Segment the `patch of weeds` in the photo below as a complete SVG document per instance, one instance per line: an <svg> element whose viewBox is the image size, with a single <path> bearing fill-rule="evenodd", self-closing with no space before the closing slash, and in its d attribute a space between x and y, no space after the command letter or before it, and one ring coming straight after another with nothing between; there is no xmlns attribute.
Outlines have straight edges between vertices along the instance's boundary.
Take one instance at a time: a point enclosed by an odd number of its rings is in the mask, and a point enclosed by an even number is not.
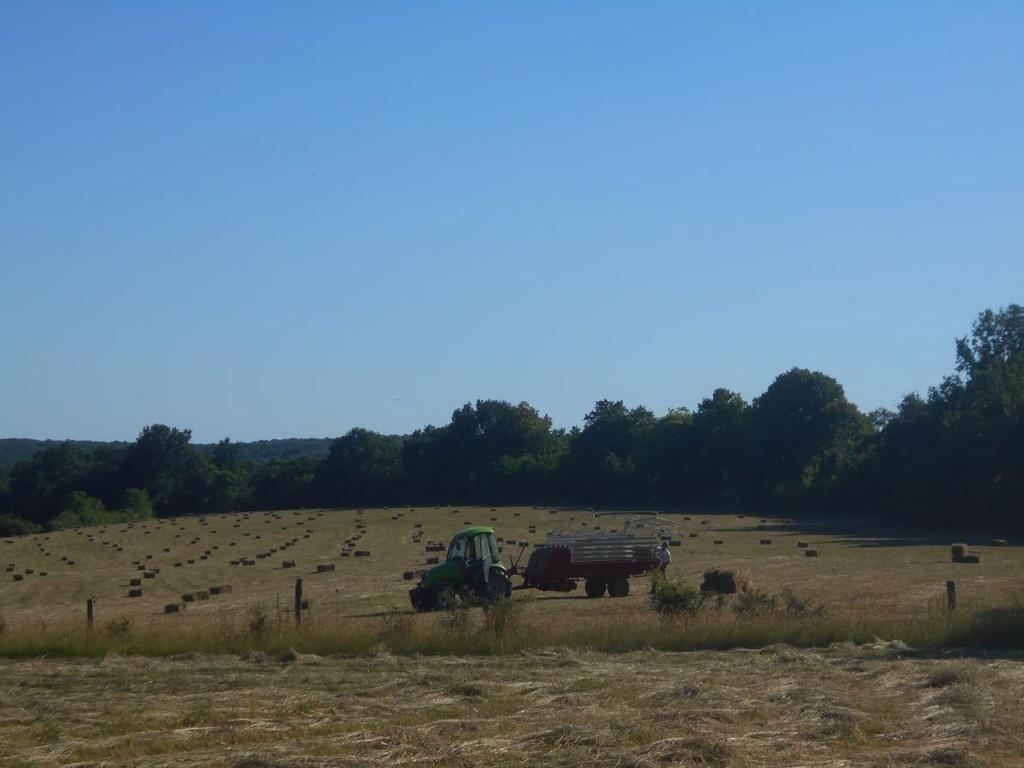
<svg viewBox="0 0 1024 768"><path fill-rule="evenodd" d="M775 610L777 606L777 598L773 596L755 589L754 589L739 592L733 605L734 612L738 615L756 615L770 612Z"/></svg>
<svg viewBox="0 0 1024 768"><path fill-rule="evenodd" d="M384 618L384 624L383 633L386 638L399 641L406 641L410 638L414 625L414 620L412 615L407 612L392 608L388 615Z"/></svg>
<svg viewBox="0 0 1024 768"><path fill-rule="evenodd" d="M270 615L262 603L258 603L250 608L248 619L248 634L258 642L262 641L268 634L270 627Z"/></svg>
<svg viewBox="0 0 1024 768"><path fill-rule="evenodd" d="M106 624L105 629L107 634L116 637L125 637L130 633L133 623L131 617L120 617L110 621Z"/></svg>
<svg viewBox="0 0 1024 768"><path fill-rule="evenodd" d="M468 684L451 685L445 689L448 694L453 695L472 698L483 696L484 692L480 687Z"/></svg>
<svg viewBox="0 0 1024 768"><path fill-rule="evenodd" d="M441 625L444 630L451 633L460 634L464 633L468 627L470 618L468 605L458 601L455 605L445 612L441 619Z"/></svg>
<svg viewBox="0 0 1024 768"><path fill-rule="evenodd" d="M813 601L810 599L801 598L787 588L783 590L780 596L784 611L790 616L797 618L817 618L823 616L826 610L825 604L819 601Z"/></svg>
<svg viewBox="0 0 1024 768"><path fill-rule="evenodd" d="M520 626L522 620L524 601L504 599L484 607L484 631L495 636L500 636L515 630Z"/></svg>
<svg viewBox="0 0 1024 768"><path fill-rule="evenodd" d="M924 687L933 688L943 688L954 685L961 684L965 684L974 682L974 676L973 672L962 667L956 666L948 666L933 673L928 677L924 683Z"/></svg>

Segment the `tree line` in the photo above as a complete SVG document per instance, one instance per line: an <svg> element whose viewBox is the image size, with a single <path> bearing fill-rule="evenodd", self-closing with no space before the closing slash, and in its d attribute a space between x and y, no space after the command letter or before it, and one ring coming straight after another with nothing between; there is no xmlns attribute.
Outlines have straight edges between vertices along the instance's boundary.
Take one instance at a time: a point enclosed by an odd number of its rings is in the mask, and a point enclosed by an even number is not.
<svg viewBox="0 0 1024 768"><path fill-rule="evenodd" d="M404 437L356 428L331 443L326 454L255 462L228 438L202 449L191 443L191 431L158 424L145 427L134 442L86 449L70 441L49 446L0 475L0 533L140 518L249 509L391 505L568 503L607 506L715 507L802 510L819 514L865 514L922 526L1024 532L1024 307L982 311L967 336L956 341L954 371L924 395L907 395L895 409L864 413L848 400L840 383L824 373L797 368L781 373L765 392L749 402L735 392L717 388L692 411L682 407L661 415L611 399L597 402L578 428L558 429L532 405L485 399L458 408L444 427L427 426Z"/></svg>

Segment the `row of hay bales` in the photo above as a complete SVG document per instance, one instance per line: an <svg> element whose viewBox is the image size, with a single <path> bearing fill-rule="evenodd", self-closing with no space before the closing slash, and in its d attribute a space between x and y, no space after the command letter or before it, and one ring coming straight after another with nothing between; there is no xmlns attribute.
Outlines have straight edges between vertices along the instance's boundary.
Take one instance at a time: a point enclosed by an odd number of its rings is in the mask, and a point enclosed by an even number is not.
<svg viewBox="0 0 1024 768"><path fill-rule="evenodd" d="M199 601L204 601L209 600L212 596L230 594L234 591L231 584L212 585L208 590L199 590L182 594L180 602L169 603L164 606L164 614L173 614L178 613L186 607L187 603Z"/></svg>

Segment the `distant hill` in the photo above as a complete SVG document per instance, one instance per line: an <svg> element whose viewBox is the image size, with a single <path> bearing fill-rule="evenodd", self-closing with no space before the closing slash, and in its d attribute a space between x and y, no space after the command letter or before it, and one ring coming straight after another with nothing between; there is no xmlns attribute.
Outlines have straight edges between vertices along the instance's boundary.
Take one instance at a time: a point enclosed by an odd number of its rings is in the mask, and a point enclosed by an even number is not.
<svg viewBox="0 0 1024 768"><path fill-rule="evenodd" d="M63 441L57 440L41 440L26 438L0 438L0 471L10 470L19 461L30 458L47 447L59 445ZM75 445L84 450L93 450L107 446L111 447L126 446L126 442L120 441L104 442L100 441L72 440Z"/></svg>
<svg viewBox="0 0 1024 768"><path fill-rule="evenodd" d="M243 459L258 463L264 463L277 459L289 459L305 456L321 459L327 456L331 445L336 438L286 438L282 439L261 440L249 442L238 442ZM195 444L199 450L205 453L211 453L214 447L215 443Z"/></svg>
<svg viewBox="0 0 1024 768"><path fill-rule="evenodd" d="M243 458L256 463L264 463L277 459L288 459L304 456L308 456L320 459L327 456L331 444L335 438L286 438L238 443ZM56 440L40 440L28 438L0 438L0 471L9 471L19 461L30 458L47 447L57 445L63 441ZM123 441L105 442L101 441L71 440L75 445L84 450L93 450L103 447L123 447L129 444ZM212 452L215 443L200 443L195 446L204 453Z"/></svg>

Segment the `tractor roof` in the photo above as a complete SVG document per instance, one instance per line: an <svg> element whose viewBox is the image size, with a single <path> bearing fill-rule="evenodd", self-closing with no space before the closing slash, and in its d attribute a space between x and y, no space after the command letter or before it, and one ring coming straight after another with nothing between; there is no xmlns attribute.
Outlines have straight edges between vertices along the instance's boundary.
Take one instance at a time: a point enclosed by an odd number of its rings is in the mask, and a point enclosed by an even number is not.
<svg viewBox="0 0 1024 768"><path fill-rule="evenodd" d="M482 534L495 534L495 528L484 526L474 526L462 530L454 534L453 538L468 537L473 537Z"/></svg>

